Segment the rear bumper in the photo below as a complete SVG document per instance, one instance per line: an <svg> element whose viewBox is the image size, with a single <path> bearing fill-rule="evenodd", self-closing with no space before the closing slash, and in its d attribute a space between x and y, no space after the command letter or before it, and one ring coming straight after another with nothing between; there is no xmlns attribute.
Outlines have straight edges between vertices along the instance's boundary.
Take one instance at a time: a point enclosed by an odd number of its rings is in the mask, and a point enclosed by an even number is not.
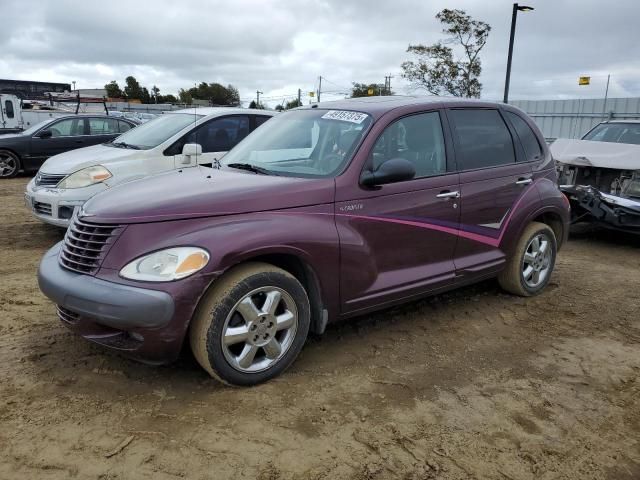
<svg viewBox="0 0 640 480"><path fill-rule="evenodd" d="M178 320L183 315L177 315L173 297L167 292L124 285L69 271L59 265L58 256L61 246L61 241L46 253L40 264L38 272L38 280L41 291L58 306L58 316L65 326L86 339L121 352L144 362L157 364L170 362L176 358L180 352L185 325L181 328L182 334L176 335L168 328L174 319ZM179 323L188 324L189 317Z"/></svg>

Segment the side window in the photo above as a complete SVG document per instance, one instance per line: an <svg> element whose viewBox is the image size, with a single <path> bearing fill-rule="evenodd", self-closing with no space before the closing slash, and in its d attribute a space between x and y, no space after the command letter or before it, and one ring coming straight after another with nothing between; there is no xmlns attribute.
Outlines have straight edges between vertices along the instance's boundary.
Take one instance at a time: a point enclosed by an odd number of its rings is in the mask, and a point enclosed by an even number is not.
<svg viewBox="0 0 640 480"><path fill-rule="evenodd" d="M197 128L185 136L181 144L190 143L196 143L201 145L203 153L212 152L226 152L232 148L249 133L249 117L244 115L236 115L238 116L226 117L212 120Z"/></svg>
<svg viewBox="0 0 640 480"><path fill-rule="evenodd" d="M456 154L458 158L458 169L463 170L476 169L515 163L515 155L512 137L498 110L482 109L454 109L449 111L458 141L456 148Z"/></svg>
<svg viewBox="0 0 640 480"><path fill-rule="evenodd" d="M79 118L70 118L55 123L48 128L52 133L52 137L75 136L84 135L85 127L85 119Z"/></svg>
<svg viewBox="0 0 640 480"><path fill-rule="evenodd" d="M117 120L113 119L101 118L89 118L90 135L103 135L118 134L118 129Z"/></svg>
<svg viewBox="0 0 640 480"><path fill-rule="evenodd" d="M399 119L387 127L377 140L372 150L371 159L373 169L378 168L384 161L394 158L404 158L410 161L415 165L416 173L416 178L438 175L446 173L446 158L444 137L439 112L430 112L410 116Z"/></svg>
<svg viewBox="0 0 640 480"><path fill-rule="evenodd" d="M131 129L132 127L130 124L124 121L118 121L119 128L119 132L122 133L127 131Z"/></svg>
<svg viewBox="0 0 640 480"><path fill-rule="evenodd" d="M525 151L526 161L532 161L540 159L542 154L542 150L535 134L526 122L518 115L512 112L506 112L506 115L511 122L516 132Z"/></svg>
<svg viewBox="0 0 640 480"><path fill-rule="evenodd" d="M14 109L13 104L10 100L6 100L5 103L5 111L8 119L9 118L14 118Z"/></svg>
<svg viewBox="0 0 640 480"><path fill-rule="evenodd" d="M258 127L273 117L267 116L255 116L256 129Z"/></svg>

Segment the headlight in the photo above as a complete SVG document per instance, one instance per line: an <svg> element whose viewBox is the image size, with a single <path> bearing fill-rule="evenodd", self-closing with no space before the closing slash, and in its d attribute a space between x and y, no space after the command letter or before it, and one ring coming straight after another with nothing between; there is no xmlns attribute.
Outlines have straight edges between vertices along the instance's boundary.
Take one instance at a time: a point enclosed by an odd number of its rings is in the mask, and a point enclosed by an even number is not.
<svg viewBox="0 0 640 480"><path fill-rule="evenodd" d="M210 258L208 252L202 249L194 247L177 247L158 251L141 257L131 262L121 269L120 274L122 277L133 280L138 280L156 282L162 282L180 279L190 276L205 267Z"/></svg>
<svg viewBox="0 0 640 480"><path fill-rule="evenodd" d="M112 177L111 171L100 165L85 168L75 172L64 179L57 185L57 188L69 189L86 187L96 183L99 183Z"/></svg>

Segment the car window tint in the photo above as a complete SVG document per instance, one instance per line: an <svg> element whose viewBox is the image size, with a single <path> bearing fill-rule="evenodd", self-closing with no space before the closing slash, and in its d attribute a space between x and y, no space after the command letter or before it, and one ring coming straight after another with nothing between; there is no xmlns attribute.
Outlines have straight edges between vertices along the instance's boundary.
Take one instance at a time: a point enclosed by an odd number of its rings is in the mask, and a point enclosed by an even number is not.
<svg viewBox="0 0 640 480"><path fill-rule="evenodd" d="M256 127L258 127L273 117L267 116L256 116L255 119L256 123Z"/></svg>
<svg viewBox="0 0 640 480"><path fill-rule="evenodd" d="M117 120L113 119L101 118L89 118L90 135L103 135L118 134L118 129Z"/></svg>
<svg viewBox="0 0 640 480"><path fill-rule="evenodd" d="M249 134L249 117L244 115L237 116L228 117L212 120L197 128L185 136L184 143L195 143L201 145L203 153L212 152L224 152L229 150L241 140Z"/></svg>
<svg viewBox="0 0 640 480"><path fill-rule="evenodd" d="M540 145L535 134L522 117L512 112L506 112L506 114L513 126L525 151L525 161L533 161L541 158L542 152Z"/></svg>
<svg viewBox="0 0 640 480"><path fill-rule="evenodd" d="M122 133L123 133L131 129L132 127L129 123L122 121L118 121L119 127L119 132Z"/></svg>
<svg viewBox="0 0 640 480"><path fill-rule="evenodd" d="M373 169L377 169L382 163L393 158L405 158L414 164L416 172L416 178L442 174L446 172L446 159L444 139L439 112L430 112L406 117L396 121L386 128L377 140L372 151L372 156L371 160Z"/></svg>
<svg viewBox="0 0 640 480"><path fill-rule="evenodd" d="M455 109L450 111L450 115L458 140L456 148L456 154L458 158L458 169L465 170L496 166L514 163L515 159L514 147L511 135L498 110L482 109Z"/></svg>
<svg viewBox="0 0 640 480"><path fill-rule="evenodd" d="M77 118L72 118L60 121L53 124L48 128L52 133L52 137L73 136L77 136L84 135L84 127L85 119Z"/></svg>
<svg viewBox="0 0 640 480"><path fill-rule="evenodd" d="M5 103L5 111L7 118L14 118L14 110L12 101L8 100L6 100Z"/></svg>

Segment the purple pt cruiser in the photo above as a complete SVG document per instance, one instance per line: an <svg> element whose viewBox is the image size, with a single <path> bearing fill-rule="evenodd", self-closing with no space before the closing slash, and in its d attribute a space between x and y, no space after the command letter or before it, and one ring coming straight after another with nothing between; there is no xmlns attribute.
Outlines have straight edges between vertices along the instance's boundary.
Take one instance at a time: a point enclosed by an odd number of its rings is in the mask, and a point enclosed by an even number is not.
<svg viewBox="0 0 640 480"><path fill-rule="evenodd" d="M362 314L496 276L506 291L523 296L537 295L549 282L558 250L568 237L569 202L557 187L555 165L539 129L522 111L507 105L447 98L394 96L346 100L303 107L277 116L252 133L221 160L219 168L191 167L118 186L91 198L69 228L64 239L43 257L38 274L40 288L56 305L61 322L84 338L148 363L165 363L176 359L186 338L198 362L211 375L231 385L253 385L282 373L299 354L309 333L322 334L328 322Z"/></svg>

